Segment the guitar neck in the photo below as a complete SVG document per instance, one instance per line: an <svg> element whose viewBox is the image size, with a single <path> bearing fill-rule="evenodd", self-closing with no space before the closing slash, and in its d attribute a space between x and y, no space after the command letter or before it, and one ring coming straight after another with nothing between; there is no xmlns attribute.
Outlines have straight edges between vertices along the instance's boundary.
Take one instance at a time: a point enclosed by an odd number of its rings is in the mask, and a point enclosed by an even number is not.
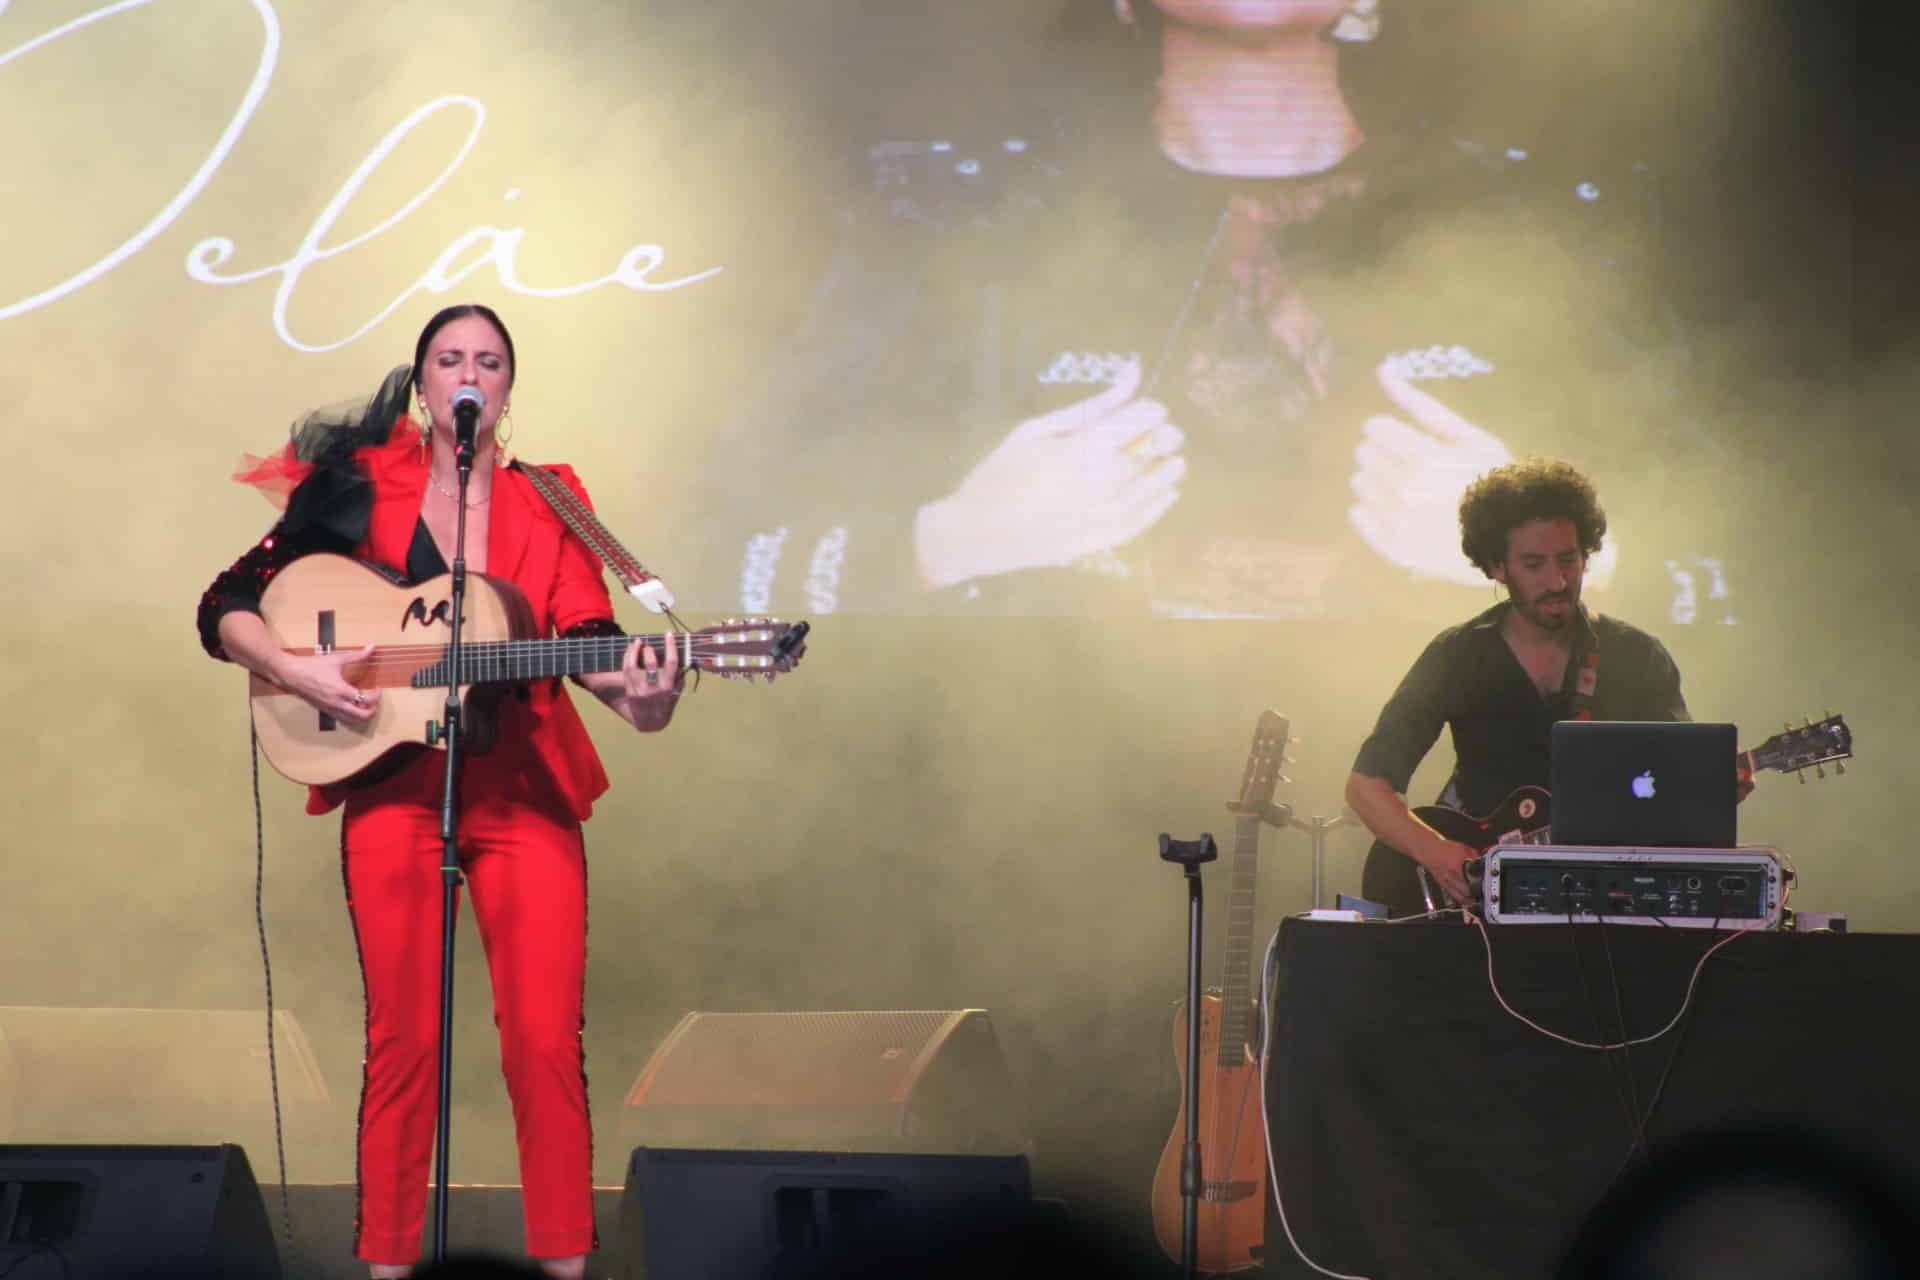
<svg viewBox="0 0 1920 1280"><path fill-rule="evenodd" d="M1222 1067L1232 1069L1244 1064L1246 1048L1251 1042L1250 1006L1252 997L1250 960L1257 879L1258 844L1262 818L1257 814L1236 814L1228 925L1222 987L1222 1021L1217 1060Z"/></svg>
<svg viewBox="0 0 1920 1280"><path fill-rule="evenodd" d="M506 681L513 682L619 670L628 648L637 638L659 648L663 636L608 635L604 636L478 642L462 645L460 685ZM413 673L408 682L415 688L443 686L449 683L448 660L445 656Z"/></svg>

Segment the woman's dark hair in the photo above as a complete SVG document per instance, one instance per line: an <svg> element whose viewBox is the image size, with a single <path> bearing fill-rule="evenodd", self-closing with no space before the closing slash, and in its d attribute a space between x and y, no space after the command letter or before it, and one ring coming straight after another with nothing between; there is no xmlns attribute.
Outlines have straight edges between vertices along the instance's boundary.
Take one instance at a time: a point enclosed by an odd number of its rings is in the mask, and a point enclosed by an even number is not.
<svg viewBox="0 0 1920 1280"><path fill-rule="evenodd" d="M500 335L506 347L509 364L509 387L517 373L517 361L511 336L503 322L494 310L482 304L469 303L446 307L429 319L418 337L412 368L412 383L415 388L419 387L425 357L434 335L452 321L471 316L480 316L490 323Z"/></svg>
<svg viewBox="0 0 1920 1280"><path fill-rule="evenodd" d="M1566 518L1574 524L1582 551L1590 556L1599 550L1608 524L1592 483L1572 465L1554 460L1530 458L1488 472L1469 485L1459 506L1463 553L1490 578L1494 568L1505 563L1510 532L1534 521Z"/></svg>

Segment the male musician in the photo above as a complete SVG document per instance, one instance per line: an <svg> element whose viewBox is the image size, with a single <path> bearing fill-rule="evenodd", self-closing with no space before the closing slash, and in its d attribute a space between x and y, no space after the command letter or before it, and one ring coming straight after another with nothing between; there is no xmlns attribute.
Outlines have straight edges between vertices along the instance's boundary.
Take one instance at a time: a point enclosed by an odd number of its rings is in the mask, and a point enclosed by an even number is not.
<svg viewBox="0 0 1920 1280"><path fill-rule="evenodd" d="M1463 866L1479 851L1444 837L1411 811L1403 795L1414 772L1444 726L1450 724L1457 761L1441 802L1477 815L1495 810L1516 787L1548 784L1551 725L1560 719L1689 720L1676 666L1661 641L1628 623L1587 611L1579 598L1589 557L1599 551L1608 524L1591 482L1566 462L1530 459L1491 470L1468 487L1459 509L1463 552L1483 573L1506 588L1507 600L1433 638L1389 700L1357 758L1344 792L1347 802L1380 841L1419 864L1452 902L1471 903L1474 894ZM1362 892L1400 915L1424 909L1409 867L1376 854L1366 869Z"/></svg>

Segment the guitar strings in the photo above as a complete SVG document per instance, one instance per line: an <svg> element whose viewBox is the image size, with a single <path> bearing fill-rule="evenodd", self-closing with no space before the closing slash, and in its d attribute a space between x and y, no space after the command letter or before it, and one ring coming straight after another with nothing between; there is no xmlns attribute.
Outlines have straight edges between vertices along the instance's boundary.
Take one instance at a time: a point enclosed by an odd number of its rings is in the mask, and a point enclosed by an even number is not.
<svg viewBox="0 0 1920 1280"><path fill-rule="evenodd" d="M562 655L572 651L611 658L616 654L624 657L625 649L636 641L654 642L663 639L665 633L656 635L633 635L577 639L557 637L499 641L478 641L462 646L467 651L465 661L474 665L502 662L498 646L519 645L530 656ZM396 685L421 670L445 661L446 644L427 643L377 646L372 657L351 666L357 674L372 674L377 686L397 675ZM753 646L701 637L698 633L678 633L676 647L683 664L736 655L758 657L767 655L755 652ZM289 648L288 652L309 656L317 652L310 647ZM775 669L743 666L739 670L748 674ZM338 645L331 652L343 652Z"/></svg>

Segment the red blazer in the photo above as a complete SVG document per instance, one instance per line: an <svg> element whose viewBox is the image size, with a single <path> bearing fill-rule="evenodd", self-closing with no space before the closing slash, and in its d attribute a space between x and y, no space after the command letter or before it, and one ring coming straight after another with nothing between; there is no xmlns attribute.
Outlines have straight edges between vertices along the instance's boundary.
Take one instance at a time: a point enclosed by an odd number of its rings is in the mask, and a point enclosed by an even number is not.
<svg viewBox="0 0 1920 1280"><path fill-rule="evenodd" d="M521 472L512 467L496 470L490 502L486 574L512 583L528 599L539 635L555 634L589 619L610 619L614 613L598 557L569 530ZM543 767L574 818L584 821L610 783L595 749L561 680L532 681L527 698L502 698L494 754L518 753L517 767ZM387 444L357 451L356 462L374 485L374 501L367 534L355 554L403 573L428 478L428 468L413 432L397 432ZM324 813L344 800L346 792L338 787L311 788L307 812ZM587 494L572 469L562 463L546 466L586 502Z"/></svg>

